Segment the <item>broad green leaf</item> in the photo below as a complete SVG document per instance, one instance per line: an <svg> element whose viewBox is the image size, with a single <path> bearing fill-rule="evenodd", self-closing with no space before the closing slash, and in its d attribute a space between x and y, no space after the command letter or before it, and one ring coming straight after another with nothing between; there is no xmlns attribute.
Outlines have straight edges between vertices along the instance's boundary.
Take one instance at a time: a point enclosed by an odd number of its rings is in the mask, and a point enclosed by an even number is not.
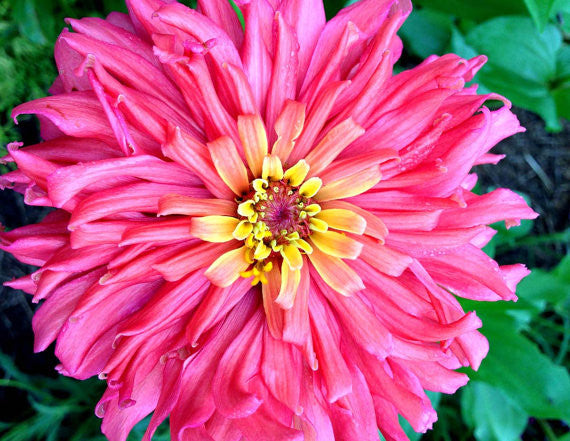
<svg viewBox="0 0 570 441"><path fill-rule="evenodd" d="M543 33L538 33L529 18L515 17L500 17L486 22L476 27L467 35L466 40L468 44L489 57L489 64L505 71L516 72L519 77L537 83L548 81L556 76L556 56L562 42L560 32L553 26L548 26Z"/></svg>
<svg viewBox="0 0 570 441"><path fill-rule="evenodd" d="M453 18L450 14L443 13L429 9L421 9L423 10L413 11L400 30L400 34L404 41L405 46L408 50L422 58L425 58L433 54L443 54L451 38L451 27L453 22Z"/></svg>
<svg viewBox="0 0 570 441"><path fill-rule="evenodd" d="M481 313L484 325L481 331L489 340L490 350L479 371L471 374L471 379L485 382L501 390L507 398L515 402L529 415L538 418L560 419L570 421L570 376L567 370L560 366L556 365L547 357L539 351L535 344L517 332L514 320L505 314L487 314Z"/></svg>
<svg viewBox="0 0 570 441"><path fill-rule="evenodd" d="M417 0L413 3L427 7L459 17L474 20L480 22L495 17L505 15L518 15L527 13L525 6L520 0L503 0L499 1L495 0Z"/></svg>
<svg viewBox="0 0 570 441"><path fill-rule="evenodd" d="M554 272L550 273L539 269L534 269L531 274L521 281L517 288L517 293L520 298L532 303L542 311L546 308L546 302L555 305L566 299L570 299L570 283ZM570 258L566 257L563 262L570 261Z"/></svg>
<svg viewBox="0 0 570 441"><path fill-rule="evenodd" d="M41 20L34 0L19 0L14 2L12 15L14 20L18 25L21 35L25 37L34 43L42 45L46 44L48 40L40 24Z"/></svg>
<svg viewBox="0 0 570 441"><path fill-rule="evenodd" d="M509 400L501 390L483 382L471 381L461 392L461 410L464 422L474 430L475 438L479 441L519 441L527 423L528 415L513 401Z"/></svg>
<svg viewBox="0 0 570 441"><path fill-rule="evenodd" d="M539 31L542 32L544 29L549 19L553 5L554 5L554 0L524 0L529 12L535 23Z"/></svg>
<svg viewBox="0 0 570 441"><path fill-rule="evenodd" d="M557 62L556 66L557 72L557 77L562 81L566 80L570 82L570 45L564 44L560 49L557 56Z"/></svg>
<svg viewBox="0 0 570 441"><path fill-rule="evenodd" d="M548 25L543 33L538 33L530 18L518 17L498 17L477 26L468 33L463 42L459 41L456 33L453 38L452 46L461 48L464 53L469 51L466 46L471 48L470 52L485 54L489 59L487 63L476 77L476 81L485 86L485 90L492 90L505 96L516 105L538 113L547 123L547 128L551 130L560 130L555 99L550 92L550 85L557 73L556 57L561 45L561 34L555 26Z"/></svg>

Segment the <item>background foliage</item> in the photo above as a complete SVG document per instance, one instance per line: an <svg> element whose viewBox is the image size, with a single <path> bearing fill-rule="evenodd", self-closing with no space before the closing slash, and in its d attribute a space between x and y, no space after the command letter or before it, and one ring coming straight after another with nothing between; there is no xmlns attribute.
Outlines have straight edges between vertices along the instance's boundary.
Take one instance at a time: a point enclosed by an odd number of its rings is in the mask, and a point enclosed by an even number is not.
<svg viewBox="0 0 570 441"><path fill-rule="evenodd" d="M532 221L523 221L521 226L507 230L501 225L494 225L498 232L485 251L502 263L511 256L528 256L534 270L518 287L519 302L485 303L463 302L466 310L476 310L484 324L482 331L490 341L490 353L478 372L467 372L473 380L455 396L430 395L440 418L433 431L423 436L422 440L460 441L465 440L488 441L540 440L569 441L570 405L570 267L568 218L551 224L563 225L563 229L540 234ZM548 132L558 132L564 127L563 118L570 119L570 0L416 0L414 11L400 32L406 48L399 68L410 68L429 55L453 52L467 58L483 52L490 60L476 77L482 92L493 91L506 96L517 106L540 115ZM8 142L26 137L26 133L15 127L9 117L10 109L21 102L44 96L56 75L52 57L53 44L63 25L63 17L103 16L112 10L124 10L123 0L0 0L0 149ZM59 440L80 441L103 441L98 422L92 410L102 391L102 383L96 379L81 383L65 377L26 373L7 356L0 353L1 388L22 390L29 403L16 419L0 422L0 440L5 441ZM325 0L328 17L332 16L345 4L343 0ZM145 425L144 421L136 427L130 439L141 440ZM164 424L155 437L157 441L168 441L168 431ZM537 251L546 247L550 252L550 260L537 259ZM412 441L421 439L402 421Z"/></svg>

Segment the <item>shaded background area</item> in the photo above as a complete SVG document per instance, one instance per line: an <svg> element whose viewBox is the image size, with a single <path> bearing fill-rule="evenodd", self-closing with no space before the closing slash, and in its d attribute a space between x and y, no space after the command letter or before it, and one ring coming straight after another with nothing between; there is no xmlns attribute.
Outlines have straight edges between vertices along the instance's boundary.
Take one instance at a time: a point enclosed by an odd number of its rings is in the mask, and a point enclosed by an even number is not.
<svg viewBox="0 0 570 441"><path fill-rule="evenodd" d="M482 92L489 90L504 94L515 103L515 112L527 131L503 142L492 151L508 155L497 166L487 165L477 167L479 191L483 193L505 186L523 194L541 217L509 230L495 224L498 234L485 250L501 264L522 262L535 270L520 286L518 303L477 304L464 301L466 309L476 309L485 324L482 332L489 338L492 350L479 373L467 372L474 380L454 396L430 395L440 417L433 431L423 436L422 440L514 441L519 440L569 441L570 403L570 260L568 256L570 240L570 123L562 118L570 116L570 0L418 0L411 16L400 33L406 46L399 69L414 67L432 53L441 54L452 51L468 58L476 53L489 54L489 63L476 78ZM0 286L0 401L4 410L0 416L0 441L60 440L103 441L93 409L104 386L97 379L79 382L56 375L53 346L41 354L33 354L32 316L35 305L22 293ZM53 43L64 24L63 17L100 16L125 7L120 0L0 0L0 153L4 144L19 139L30 145L39 141L36 121L22 116L18 127L9 118L10 109L21 102L44 96L56 74L52 59ZM9 229L36 222L45 215L46 209L24 206L21 196L11 191L0 191L0 223ZM0 283L30 273L29 268L0 250ZM345 2L325 0L328 17L332 17ZM141 440L144 424L138 426L129 439ZM169 440L165 426L154 437L159 441ZM403 423L412 441L421 438ZM0 173L9 170L0 164Z"/></svg>

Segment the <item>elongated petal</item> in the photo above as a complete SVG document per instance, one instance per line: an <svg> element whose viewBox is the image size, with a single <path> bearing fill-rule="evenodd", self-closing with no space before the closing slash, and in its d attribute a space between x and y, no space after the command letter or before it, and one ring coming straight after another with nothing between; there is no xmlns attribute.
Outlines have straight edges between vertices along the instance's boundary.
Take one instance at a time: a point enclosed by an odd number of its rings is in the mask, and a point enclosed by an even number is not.
<svg viewBox="0 0 570 441"><path fill-rule="evenodd" d="M235 202L219 199L194 198L175 194L168 194L160 198L158 204L158 215L161 216L173 215L202 216L212 215L231 216L236 214L236 206Z"/></svg>
<svg viewBox="0 0 570 441"><path fill-rule="evenodd" d="M372 167L348 177L327 183L319 192L316 197L317 200L324 201L347 198L361 194L367 191L379 182L381 178L381 174L378 167Z"/></svg>
<svg viewBox="0 0 570 441"><path fill-rule="evenodd" d="M254 177L260 177L264 158L268 153L268 145L267 136L263 122L258 115L240 115L238 118L238 129L247 162Z"/></svg>
<svg viewBox="0 0 570 441"><path fill-rule="evenodd" d="M305 120L305 104L293 101L287 101L281 113L275 123L275 131L277 135L277 139L274 144L271 153L278 156L284 164L286 163L292 151L295 144L295 140L299 137L303 128Z"/></svg>
<svg viewBox="0 0 570 441"><path fill-rule="evenodd" d="M211 282L221 287L227 287L237 280L241 272L245 271L250 265L246 260L245 253L247 251L247 247L243 246L243 247L229 251L222 255L211 264L205 274Z"/></svg>
<svg viewBox="0 0 570 441"><path fill-rule="evenodd" d="M323 279L330 287L341 294L348 296L365 288L361 279L354 270L353 270L345 263L340 258L329 255L317 249L315 249L309 256L310 261Z"/></svg>
<svg viewBox="0 0 570 441"><path fill-rule="evenodd" d="M240 196L248 190L249 182L246 168L238 153L237 149L233 141L228 136L224 136L214 141L207 144L215 167L219 175L229 188L236 194Z"/></svg>
<svg viewBox="0 0 570 441"><path fill-rule="evenodd" d="M284 259L281 269L281 284L278 297L275 300L283 309L289 309L293 306L301 278L301 270L290 270L290 267Z"/></svg>
<svg viewBox="0 0 570 441"><path fill-rule="evenodd" d="M233 233L239 222L238 218L227 216L222 216L214 215L212 216L196 217L191 220L190 232L193 236L209 242L226 242L233 239Z"/></svg>
<svg viewBox="0 0 570 441"><path fill-rule="evenodd" d="M320 211L316 216L317 218L322 220L327 223L329 227L339 230L350 232L361 235L366 231L367 225L365 218L351 210L338 208L333 208Z"/></svg>
<svg viewBox="0 0 570 441"><path fill-rule="evenodd" d="M325 232L319 232L315 231L311 236L311 242L317 246L321 251L331 256L349 259L356 259L359 255L362 249L362 244L343 234L328 230Z"/></svg>
<svg viewBox="0 0 570 441"><path fill-rule="evenodd" d="M352 118L348 118L330 130L325 136L311 151L305 159L310 166L310 171L311 175L316 176L322 171L351 143L364 133L364 129L354 122Z"/></svg>

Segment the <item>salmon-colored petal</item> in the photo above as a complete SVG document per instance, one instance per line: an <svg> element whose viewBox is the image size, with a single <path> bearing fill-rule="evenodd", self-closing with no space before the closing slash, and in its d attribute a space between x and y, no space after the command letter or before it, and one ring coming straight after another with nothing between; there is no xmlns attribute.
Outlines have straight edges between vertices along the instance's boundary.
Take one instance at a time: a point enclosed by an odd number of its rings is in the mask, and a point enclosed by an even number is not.
<svg viewBox="0 0 570 441"><path fill-rule="evenodd" d="M257 115L239 115L237 121L239 134L242 144L248 166L254 177L260 177L264 158L268 153L268 144L266 131L262 119Z"/></svg>
<svg viewBox="0 0 570 441"><path fill-rule="evenodd" d="M351 176L330 182L322 187L316 197L317 201L326 201L351 197L364 193L376 185L381 179L381 175L378 165L364 170Z"/></svg>
<svg viewBox="0 0 570 441"><path fill-rule="evenodd" d="M240 273L246 270L250 265L246 260L245 254L248 249L245 245L243 247L232 250L225 253L218 258L213 262L205 273L209 280L216 285L222 287L227 287L236 281L240 275Z"/></svg>
<svg viewBox="0 0 570 441"><path fill-rule="evenodd" d="M267 326L272 336L277 339L281 339L283 333L284 315L284 311L279 304L275 303L280 291L281 277L280 272L278 268L275 268L267 274L267 283L262 285L262 291L263 305L267 322Z"/></svg>
<svg viewBox="0 0 570 441"><path fill-rule="evenodd" d="M217 257L231 249L234 245L230 243L224 243L220 244L205 242L201 242L185 251L180 251L171 258L162 261L153 265L152 268L157 271L168 281L176 281L193 271L206 267L216 260Z"/></svg>
<svg viewBox="0 0 570 441"><path fill-rule="evenodd" d="M213 216L196 217L191 220L190 232L192 236L196 237L205 241L212 242L225 242L233 240L233 233L239 222L237 218L228 216L224 216L212 215Z"/></svg>
<svg viewBox="0 0 570 441"><path fill-rule="evenodd" d="M249 185L247 170L243 162L238 153L236 146L230 137L223 136L207 144L215 167L219 175L226 184L233 192L239 196L247 192Z"/></svg>
<svg viewBox="0 0 570 441"><path fill-rule="evenodd" d="M328 166L346 147L363 134L365 130L360 125L356 124L352 118L348 119L333 127L315 147L311 151L305 158L306 162L310 165L310 174L315 177Z"/></svg>
<svg viewBox="0 0 570 441"><path fill-rule="evenodd" d="M315 248L309 256L310 261L323 279L331 288L343 295L349 296L365 288L364 284L358 274L339 258L327 254Z"/></svg>
<svg viewBox="0 0 570 441"><path fill-rule="evenodd" d="M316 231L311 234L311 242L323 252L331 256L348 259L356 259L359 255L362 249L362 244L349 237L344 234L329 230L325 232L318 232Z"/></svg>
<svg viewBox="0 0 570 441"><path fill-rule="evenodd" d="M305 104L294 101L287 101L284 106L282 111L275 123L274 128L277 135L277 139L274 144L271 153L278 156L281 159L282 163L286 163L293 148L296 140L302 132L305 120Z"/></svg>
<svg viewBox="0 0 570 441"><path fill-rule="evenodd" d="M285 309L289 309L293 306L301 278L301 270L290 270L289 266L285 260L284 260L281 267L281 284L278 297L276 298L275 302Z"/></svg>
<svg viewBox="0 0 570 441"><path fill-rule="evenodd" d="M175 194L168 194L160 198L158 204L158 216L176 215L199 216L215 215L226 216L231 216L236 214L236 206L235 202L222 199L216 199L196 198Z"/></svg>
<svg viewBox="0 0 570 441"><path fill-rule="evenodd" d="M322 204L323 211L339 209L349 211L362 217L365 221L365 227L364 234L368 235L377 239L383 244L388 233L388 229L380 217L377 216L368 211L357 206L344 201L329 201ZM332 224L331 227L336 228Z"/></svg>
<svg viewBox="0 0 570 441"><path fill-rule="evenodd" d="M350 232L361 235L366 231L367 224L365 218L351 210L338 208L332 208L330 209L321 210L316 216L317 218L322 220L327 223L329 227L338 230Z"/></svg>
<svg viewBox="0 0 570 441"><path fill-rule="evenodd" d="M156 221L148 225L126 229L122 236L120 246L130 245L139 243L160 242L174 242L190 239L190 231L191 219L186 218L162 221Z"/></svg>

